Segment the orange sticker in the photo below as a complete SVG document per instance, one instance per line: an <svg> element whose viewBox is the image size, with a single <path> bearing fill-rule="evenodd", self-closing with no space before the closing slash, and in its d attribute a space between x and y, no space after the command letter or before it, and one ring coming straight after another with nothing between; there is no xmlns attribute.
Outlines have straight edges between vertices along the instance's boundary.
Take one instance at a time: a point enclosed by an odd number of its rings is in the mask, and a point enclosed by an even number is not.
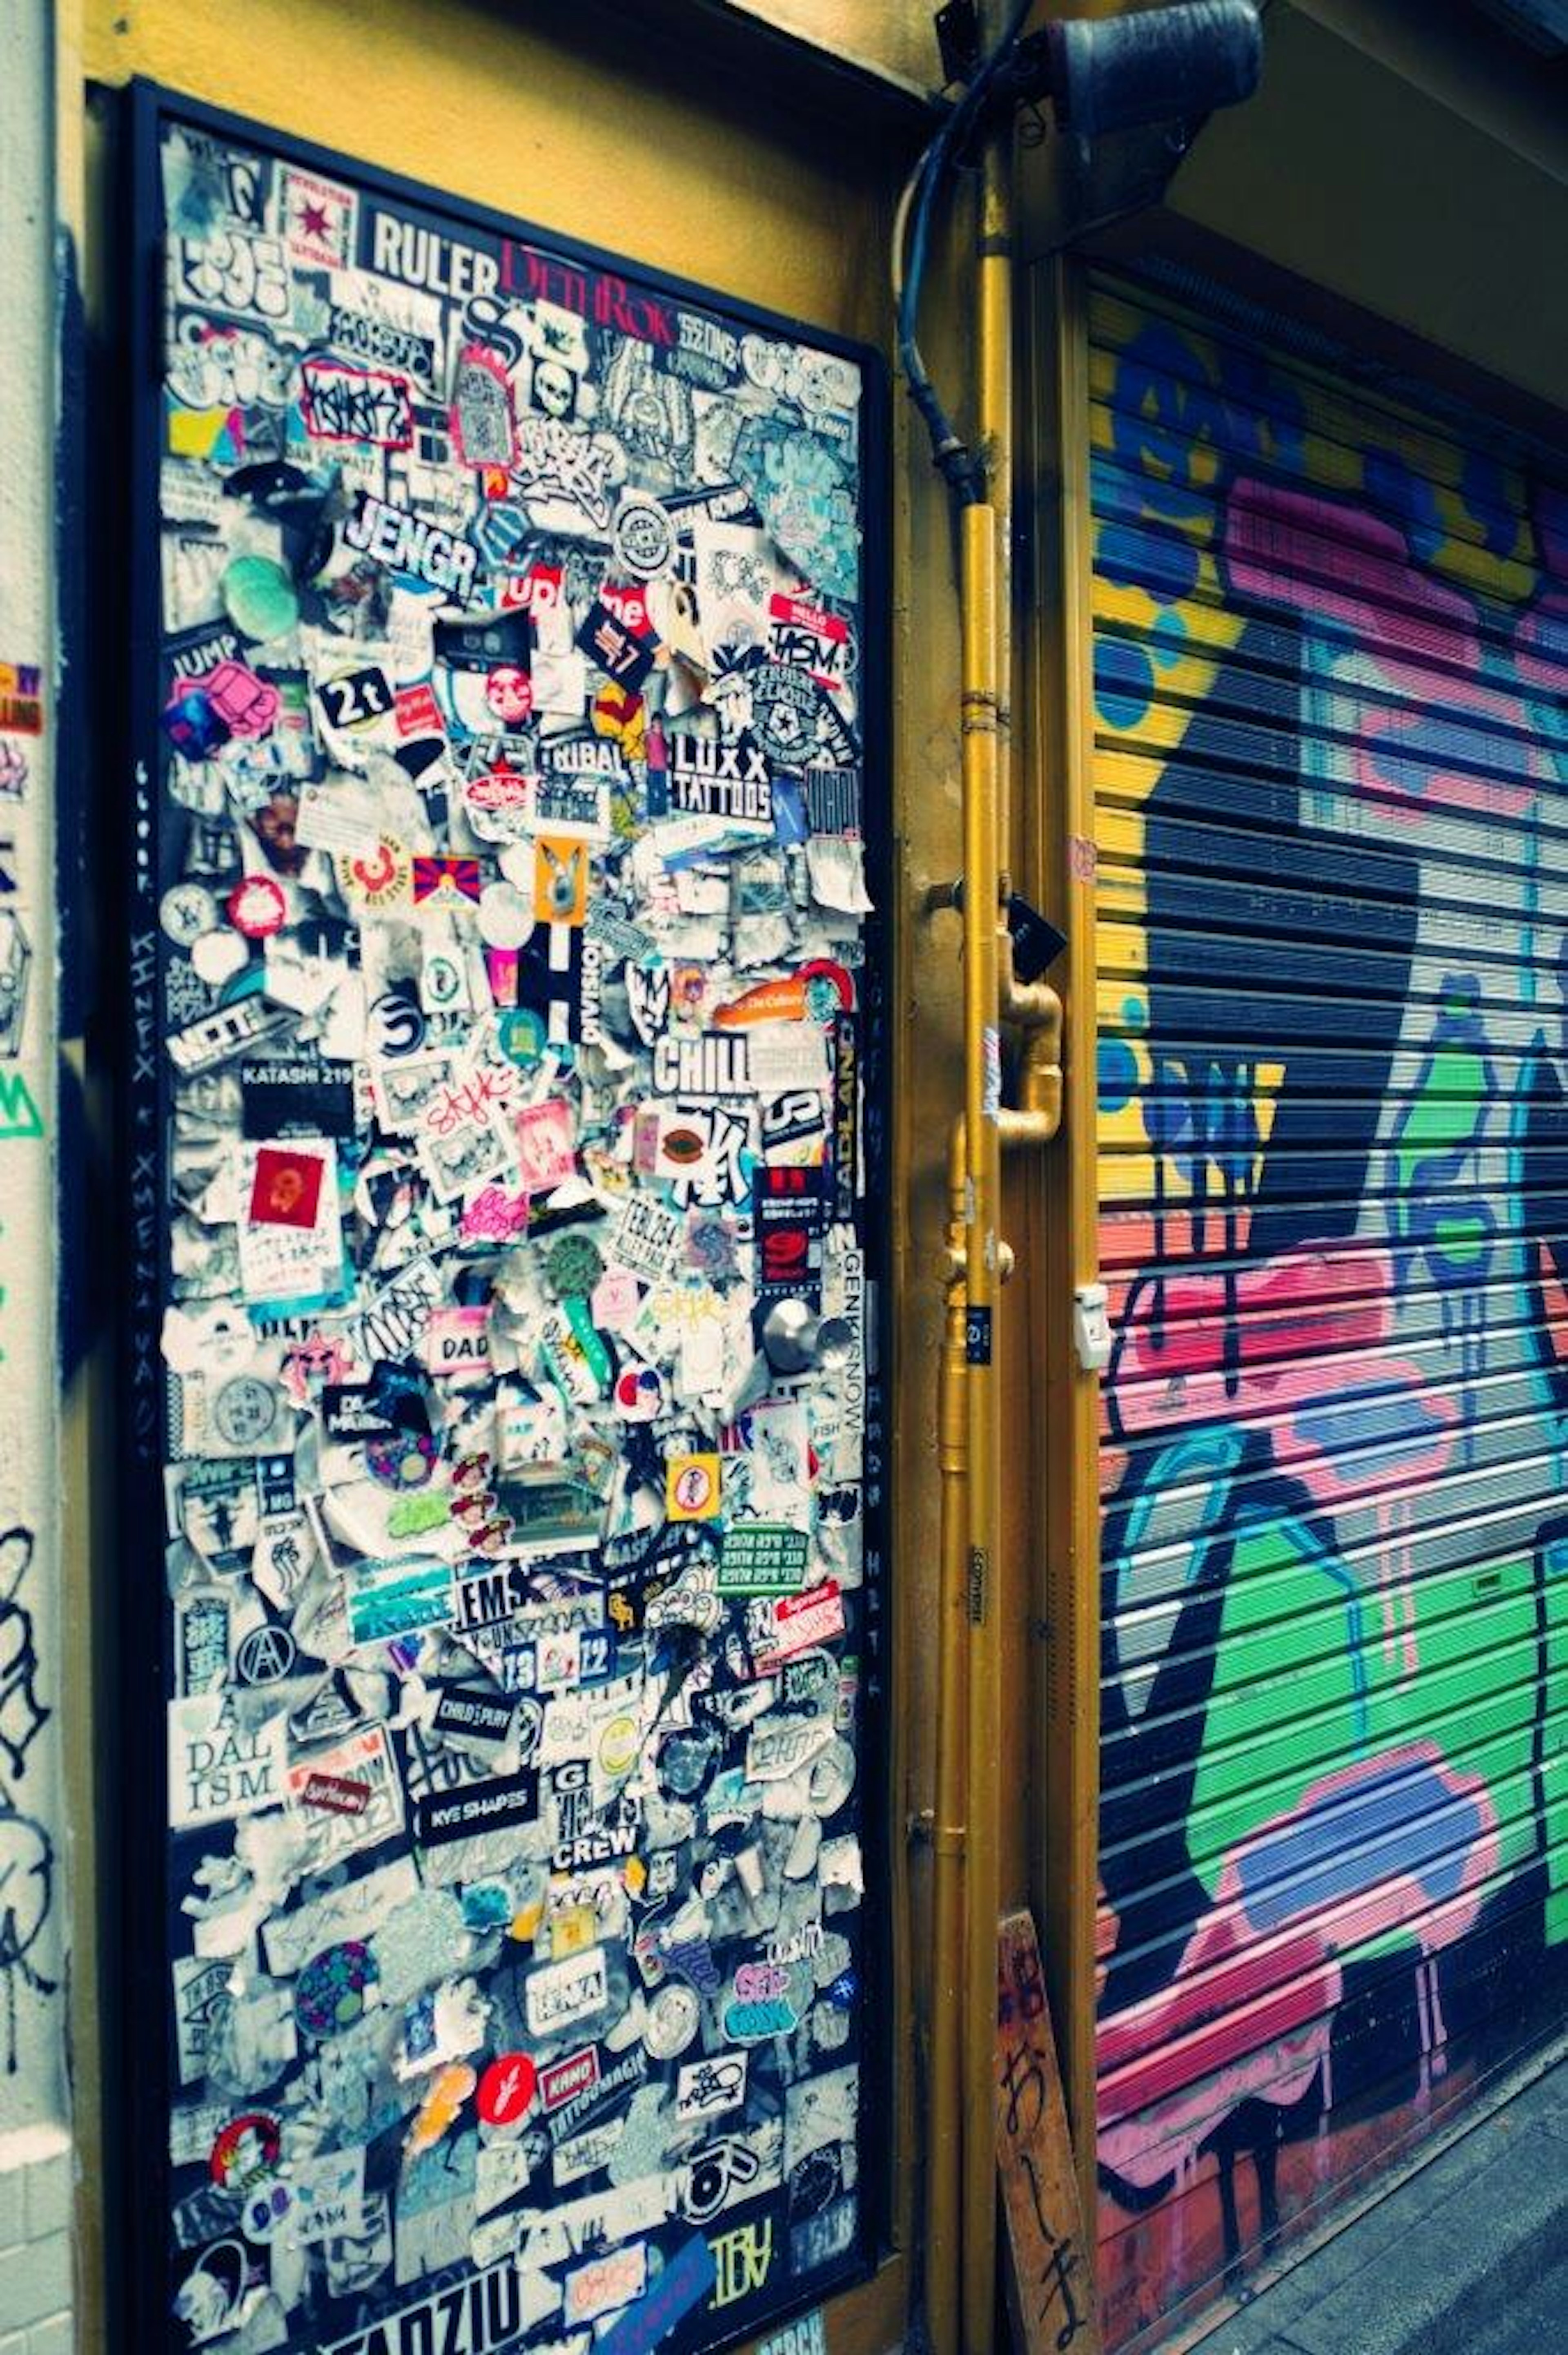
<svg viewBox="0 0 1568 2355"><path fill-rule="evenodd" d="M715 1028L732 1028L777 1020L832 1020L838 1013L853 1010L854 1000L853 983L844 967L829 959L815 959L800 967L793 975L761 982L715 1010L712 1018Z"/></svg>
<svg viewBox="0 0 1568 2355"><path fill-rule="evenodd" d="M589 870L589 847L578 837L541 836L536 838L534 911L536 922L580 926L586 922Z"/></svg>
<svg viewBox="0 0 1568 2355"><path fill-rule="evenodd" d="M457 2119L478 2081L473 2069L461 2062L449 2062L438 2071L405 2139L405 2151L410 2157L430 2149L440 2143Z"/></svg>

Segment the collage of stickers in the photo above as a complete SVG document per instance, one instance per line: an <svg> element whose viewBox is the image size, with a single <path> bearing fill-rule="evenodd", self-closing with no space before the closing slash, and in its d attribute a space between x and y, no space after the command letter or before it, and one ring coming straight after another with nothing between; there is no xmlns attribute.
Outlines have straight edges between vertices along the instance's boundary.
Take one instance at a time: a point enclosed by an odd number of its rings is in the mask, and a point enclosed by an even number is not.
<svg viewBox="0 0 1568 2355"><path fill-rule="evenodd" d="M746 318L167 111L157 115L164 283L157 496L162 629L153 823L135 852L152 920L132 985L158 1037L157 1478L165 1519L172 2346L352 2355L638 2354L733 2339L866 2263L862 2108L881 2008L867 2005L868 1701L880 1646L876 936L865 841L864 364Z"/></svg>

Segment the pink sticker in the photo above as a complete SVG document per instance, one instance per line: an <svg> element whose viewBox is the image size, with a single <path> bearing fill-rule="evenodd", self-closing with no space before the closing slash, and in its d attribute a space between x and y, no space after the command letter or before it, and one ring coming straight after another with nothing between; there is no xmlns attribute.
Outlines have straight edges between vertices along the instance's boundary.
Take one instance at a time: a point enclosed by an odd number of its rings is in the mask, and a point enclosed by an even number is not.
<svg viewBox="0 0 1568 2355"><path fill-rule="evenodd" d="M529 1199L526 1194L511 1195L497 1184L485 1185L462 1211L459 1229L463 1241L512 1241L525 1236L529 1220Z"/></svg>
<svg viewBox="0 0 1568 2355"><path fill-rule="evenodd" d="M515 431L509 374L503 359L484 345L471 343L462 347L459 359L450 419L462 462L472 467L510 469L515 455Z"/></svg>
<svg viewBox="0 0 1568 2355"><path fill-rule="evenodd" d="M487 1372L490 1363L489 1311L487 1305L432 1308L428 1319L423 1344L424 1360L435 1376L459 1376Z"/></svg>
<svg viewBox="0 0 1568 2355"><path fill-rule="evenodd" d="M271 730L281 706L279 691L238 661L228 659L217 665L211 672L189 683L201 689L215 710L235 736L260 737Z"/></svg>
<svg viewBox="0 0 1568 2355"><path fill-rule="evenodd" d="M433 689L427 682L395 690L394 698L395 722L399 738L403 740L427 736L444 736L446 731L440 709Z"/></svg>
<svg viewBox="0 0 1568 2355"><path fill-rule="evenodd" d="M244 877L228 896L226 905L229 921L241 934L249 939L264 939L279 932L287 919L288 902L282 888L270 877L255 874Z"/></svg>
<svg viewBox="0 0 1568 2355"><path fill-rule="evenodd" d="M532 775L514 770L503 762L478 776L465 782L462 794L467 805L485 814L525 813L532 807L537 783Z"/></svg>
<svg viewBox="0 0 1568 2355"><path fill-rule="evenodd" d="M496 1006L503 1009L514 1009L517 1005L519 956L517 950L501 948L487 944L484 953L487 975Z"/></svg>
<svg viewBox="0 0 1568 2355"><path fill-rule="evenodd" d="M515 665L498 665L487 673L484 690L486 700L494 717L507 727L518 725L531 715L534 706L534 692L532 680L527 671Z"/></svg>
<svg viewBox="0 0 1568 2355"><path fill-rule="evenodd" d="M526 1107L515 1116L514 1124L525 1192L547 1191L576 1175L576 1161L572 1139L572 1117L569 1106L563 1101L553 1099L544 1103Z"/></svg>
<svg viewBox="0 0 1568 2355"><path fill-rule="evenodd" d="M596 1328L615 1332L626 1331L637 1313L641 1299L640 1288L634 1275L624 1270L611 1270L605 1273L594 1290L591 1299L592 1320Z"/></svg>

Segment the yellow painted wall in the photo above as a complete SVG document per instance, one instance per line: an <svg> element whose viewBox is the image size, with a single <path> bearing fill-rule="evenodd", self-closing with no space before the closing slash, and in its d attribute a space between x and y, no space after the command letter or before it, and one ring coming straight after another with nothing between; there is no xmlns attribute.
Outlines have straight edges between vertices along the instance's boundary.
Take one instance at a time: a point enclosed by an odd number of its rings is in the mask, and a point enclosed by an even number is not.
<svg viewBox="0 0 1568 2355"><path fill-rule="evenodd" d="M90 79L117 83L137 74L518 217L871 340L884 326L886 167L860 143L779 113L759 91L721 85L705 57L631 32L589 1L570 19L558 8L485 6L477 0L250 0L242 10L217 0L85 0L84 66Z"/></svg>

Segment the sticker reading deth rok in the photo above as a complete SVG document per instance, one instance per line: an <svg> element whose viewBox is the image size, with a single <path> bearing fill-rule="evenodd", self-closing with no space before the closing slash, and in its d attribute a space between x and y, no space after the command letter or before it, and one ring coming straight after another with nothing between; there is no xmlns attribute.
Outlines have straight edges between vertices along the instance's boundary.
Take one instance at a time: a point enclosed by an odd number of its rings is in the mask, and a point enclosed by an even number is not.
<svg viewBox="0 0 1568 2355"><path fill-rule="evenodd" d="M866 1938L867 1695L885 1686L885 1437L874 1321L886 1208L883 943L864 881L883 847L882 615L863 595L861 451L879 442L863 357L242 125L183 120L179 100L147 91L137 218L162 220L164 333L127 391L145 482L138 560L163 613L155 660L133 649L139 716L126 853L144 911L125 979L135 1025L129 1425L143 1469L126 1533L168 1572L128 1639L166 1666L164 1820L129 1828L145 1888L179 2095L135 2140L169 2152L166 2213L140 2235L170 2354L252 2343L299 2355L695 2355L819 2307L872 2257L886 2149L862 2127L860 2066L882 2032ZM0 669L0 743L42 723L44 682ZM0 787L25 814L31 776L19 750Z"/></svg>

